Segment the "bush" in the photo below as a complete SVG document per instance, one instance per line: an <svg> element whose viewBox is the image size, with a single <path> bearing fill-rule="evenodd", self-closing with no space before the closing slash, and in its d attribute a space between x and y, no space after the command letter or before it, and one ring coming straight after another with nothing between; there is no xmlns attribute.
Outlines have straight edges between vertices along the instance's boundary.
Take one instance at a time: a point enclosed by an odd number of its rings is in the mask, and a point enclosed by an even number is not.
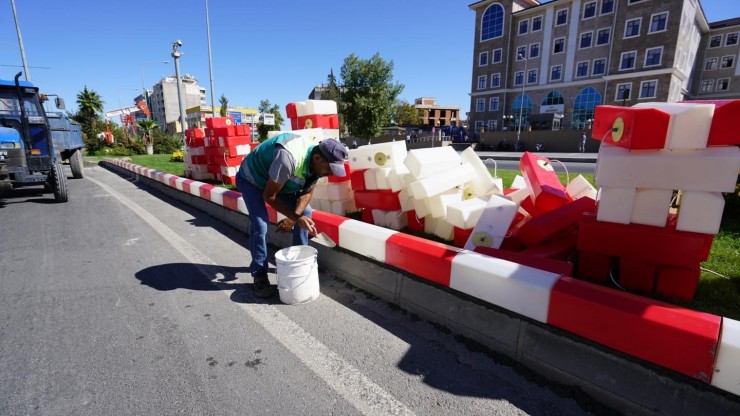
<svg viewBox="0 0 740 416"><path fill-rule="evenodd" d="M155 135L154 142L154 154L170 154L174 152L182 150L183 146L182 140L179 135Z"/></svg>
<svg viewBox="0 0 740 416"><path fill-rule="evenodd" d="M176 151L172 153L170 161L175 162L184 162L184 155L183 151Z"/></svg>

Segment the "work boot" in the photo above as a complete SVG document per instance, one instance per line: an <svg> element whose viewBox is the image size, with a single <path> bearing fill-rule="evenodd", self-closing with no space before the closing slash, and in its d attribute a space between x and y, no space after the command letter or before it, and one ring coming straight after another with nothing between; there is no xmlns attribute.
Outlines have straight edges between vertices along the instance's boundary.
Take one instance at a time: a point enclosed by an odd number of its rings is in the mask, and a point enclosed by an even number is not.
<svg viewBox="0 0 740 416"><path fill-rule="evenodd" d="M268 298L273 296L277 294L277 290L276 286L271 285L269 281L268 277L266 273L260 273L253 276L255 295L260 298Z"/></svg>

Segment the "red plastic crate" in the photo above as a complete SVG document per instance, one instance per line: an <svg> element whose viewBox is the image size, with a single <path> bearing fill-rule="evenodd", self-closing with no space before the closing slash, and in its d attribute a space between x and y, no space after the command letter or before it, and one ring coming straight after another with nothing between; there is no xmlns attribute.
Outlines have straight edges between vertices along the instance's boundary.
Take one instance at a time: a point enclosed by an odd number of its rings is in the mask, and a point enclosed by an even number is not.
<svg viewBox="0 0 740 416"><path fill-rule="evenodd" d="M359 208L372 209L378 209L388 211L394 211L402 209L400 203L398 196L399 192L395 192L388 190L372 190L360 191L354 190L355 205Z"/></svg>
<svg viewBox="0 0 740 416"><path fill-rule="evenodd" d="M658 269L655 287L655 292L666 297L689 302L693 300L700 278L701 272L700 267L692 268L687 268L669 267L665 266Z"/></svg>
<svg viewBox="0 0 740 416"><path fill-rule="evenodd" d="M618 279L620 286L629 291L647 293L652 293L655 285L655 277L657 268L655 264L643 260L624 257L619 259L619 277Z"/></svg>
<svg viewBox="0 0 740 416"><path fill-rule="evenodd" d="M234 119L231 117L210 117L206 119L206 127L211 129L219 127L224 127L234 125Z"/></svg>
<svg viewBox="0 0 740 416"><path fill-rule="evenodd" d="M530 193L534 198L534 202L539 210L547 212L566 204L571 200L553 168L549 159L533 153L525 152L520 161L520 168L530 188Z"/></svg>
<svg viewBox="0 0 740 416"><path fill-rule="evenodd" d="M620 106L601 105L596 106L592 134L592 138L614 145L630 149L661 149L665 147L670 119L670 114L654 108L636 108Z"/></svg>

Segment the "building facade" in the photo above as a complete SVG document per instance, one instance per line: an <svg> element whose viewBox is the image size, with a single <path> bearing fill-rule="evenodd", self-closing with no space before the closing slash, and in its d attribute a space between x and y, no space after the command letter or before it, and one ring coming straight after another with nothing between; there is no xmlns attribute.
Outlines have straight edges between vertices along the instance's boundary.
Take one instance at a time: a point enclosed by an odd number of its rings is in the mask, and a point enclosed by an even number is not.
<svg viewBox="0 0 740 416"><path fill-rule="evenodd" d="M420 117L419 123L423 125L440 128L446 126L459 126L463 123L460 119L460 108L452 106L438 105L435 98L422 97L415 99L414 106Z"/></svg>
<svg viewBox="0 0 740 416"><path fill-rule="evenodd" d="M738 97L737 84L738 24L708 25L698 0L556 0L542 4L534 0L483 0L470 5L476 16L470 110L467 123L475 132L528 129L533 115L552 114L558 128L580 130L590 127L596 105L630 105L651 101L674 102L683 100Z"/></svg>
<svg viewBox="0 0 740 416"><path fill-rule="evenodd" d="M177 87L177 78L174 76L163 77L160 82L154 85L152 93L150 97L150 108L153 120L166 131L169 133L183 132L183 128L180 122L180 111ZM205 106L206 102L205 88L198 85L197 79L190 75L185 74L181 77L184 105L185 109L200 106Z"/></svg>

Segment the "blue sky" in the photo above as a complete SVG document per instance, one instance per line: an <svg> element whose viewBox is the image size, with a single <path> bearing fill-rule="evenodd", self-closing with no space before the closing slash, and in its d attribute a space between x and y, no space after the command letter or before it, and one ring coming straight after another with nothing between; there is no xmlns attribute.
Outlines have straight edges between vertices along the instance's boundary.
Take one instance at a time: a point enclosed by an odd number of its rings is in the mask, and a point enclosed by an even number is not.
<svg viewBox="0 0 740 416"><path fill-rule="evenodd" d="M224 94L232 106L256 107L263 98L279 105L283 113L286 103L305 100L315 85L325 82L331 68L338 77L344 58L353 53L365 60L377 52L387 61L394 61L394 80L406 86L399 97L411 103L417 97L436 97L438 104L460 107L463 114L469 110L475 13L467 7L475 0L344 0L284 0L279 2L234 0L209 0L209 9L215 100ZM76 95L86 86L100 94L107 110L133 104L133 98L142 91L142 70L145 84L148 89L163 76L174 74L174 62L170 55L174 40L182 40L180 71L195 76L206 89L207 103L211 102L204 0L134 0L120 1L98 0L15 0L31 80L45 92L62 96L71 110L76 110ZM0 78L12 78L22 64L10 1L0 1ZM740 16L740 0L703 0L702 5L710 22Z"/></svg>

